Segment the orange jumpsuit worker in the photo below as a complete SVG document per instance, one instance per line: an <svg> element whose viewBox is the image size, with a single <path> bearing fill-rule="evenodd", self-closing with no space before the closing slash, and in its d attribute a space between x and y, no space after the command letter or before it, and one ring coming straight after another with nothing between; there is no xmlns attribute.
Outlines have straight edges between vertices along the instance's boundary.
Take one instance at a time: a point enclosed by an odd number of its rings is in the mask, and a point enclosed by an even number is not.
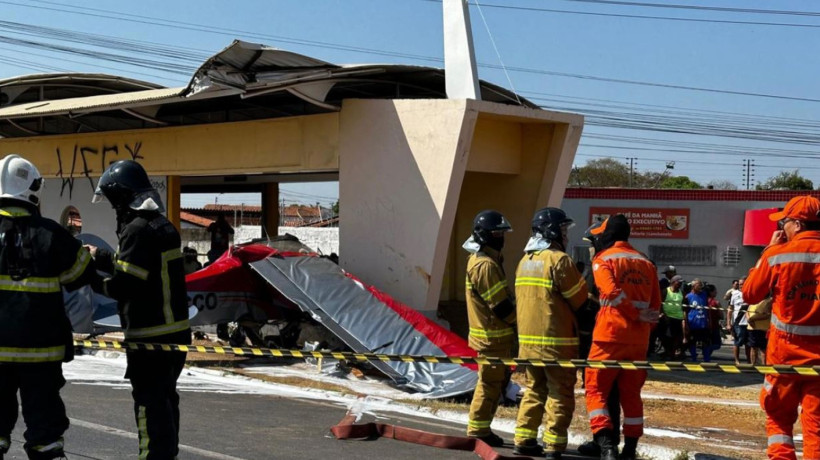
<svg viewBox="0 0 820 460"><path fill-rule="evenodd" d="M518 333L520 358L558 359L573 359L578 357L579 340L576 313L587 301L588 291L585 280L565 251L568 243L567 231L575 223L559 208L543 208L536 212L531 223L532 235L525 249L525 254L518 265L515 284ZM517 417L514 453L521 455L541 455L541 448L537 443L538 430L546 411L546 424L543 437L547 459L561 459L568 442L567 433L575 407L574 389L577 377L575 368L526 366L527 389L523 397Z"/></svg>
<svg viewBox="0 0 820 460"><path fill-rule="evenodd" d="M462 246L471 254L468 259L465 285L469 328L468 345L482 356L509 358L513 356L515 333L513 327L516 317L515 307L508 287L501 254L504 243L504 234L513 229L501 213L493 210L486 210L479 213L474 219L472 235ZM509 369L502 364L492 365L479 365L478 380L470 408L467 435L481 440L494 447L501 447L504 443L503 439L492 432L490 426L496 412L500 396L509 379Z"/></svg>
<svg viewBox="0 0 820 460"><path fill-rule="evenodd" d="M751 304L761 302L771 291L773 300L767 357L770 365L783 364L801 366L820 366L820 200L810 196L798 196L791 199L781 212L772 213L768 218L778 222L778 230L773 233L770 244L763 252L755 267L751 269L742 290L744 299ZM770 459L792 460L796 458L792 429L798 414L798 407L802 405L803 459L820 459L820 378L795 375L767 375L761 393L760 402L767 415L766 427L768 442L767 452Z"/></svg>
<svg viewBox="0 0 820 460"><path fill-rule="evenodd" d="M651 329L658 321L661 299L655 265L629 244L630 226L626 218L620 214L610 217L598 228L592 230L592 234L597 236L600 249L592 260L595 283L599 290L601 306L593 332L593 343L589 356L589 360L644 360ZM617 384L620 395L623 412L623 432L626 443L619 459L626 460L635 459L638 439L643 433L643 407L640 393L647 374L645 370L599 369L586 368L586 403L594 439L601 447L601 460L618 460L618 441L615 437L612 423L607 407L607 399L613 384Z"/></svg>

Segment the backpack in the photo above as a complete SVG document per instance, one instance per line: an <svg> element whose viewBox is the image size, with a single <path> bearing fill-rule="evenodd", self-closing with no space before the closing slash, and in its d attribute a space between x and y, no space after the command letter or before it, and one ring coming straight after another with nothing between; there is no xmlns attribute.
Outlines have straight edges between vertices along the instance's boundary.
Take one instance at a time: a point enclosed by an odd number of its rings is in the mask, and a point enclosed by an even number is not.
<svg viewBox="0 0 820 460"><path fill-rule="evenodd" d="M688 328L693 331L704 330L708 328L708 314L707 309L699 306L695 306L690 309L687 315Z"/></svg>

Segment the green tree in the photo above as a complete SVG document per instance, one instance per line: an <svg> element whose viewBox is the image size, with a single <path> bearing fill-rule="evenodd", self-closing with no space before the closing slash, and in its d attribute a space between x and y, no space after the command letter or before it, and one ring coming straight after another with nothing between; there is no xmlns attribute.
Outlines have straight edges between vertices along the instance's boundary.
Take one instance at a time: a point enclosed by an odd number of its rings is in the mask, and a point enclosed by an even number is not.
<svg viewBox="0 0 820 460"><path fill-rule="evenodd" d="M738 186L732 182L728 180L713 180L707 183L707 187L716 190L737 190Z"/></svg>
<svg viewBox="0 0 820 460"><path fill-rule="evenodd" d="M763 183L756 186L756 190L813 190L813 182L810 180L801 176L798 172L798 169L793 171L782 171L777 175L769 178Z"/></svg>
<svg viewBox="0 0 820 460"><path fill-rule="evenodd" d="M582 167L576 167L571 171L569 183L570 186L585 187L629 187L630 174L629 167L617 160L612 158L602 158L588 161L586 165Z"/></svg>
<svg viewBox="0 0 820 460"><path fill-rule="evenodd" d="M339 214L339 201L337 200L332 206L331 208L334 215L334 216L338 216Z"/></svg>
<svg viewBox="0 0 820 460"><path fill-rule="evenodd" d="M669 177L667 172L647 171L637 175L633 180L636 188L658 188L663 181Z"/></svg>
<svg viewBox="0 0 820 460"><path fill-rule="evenodd" d="M704 187L696 182L692 180L687 176L671 176L673 177L668 177L661 182L660 188L669 189L701 189Z"/></svg>

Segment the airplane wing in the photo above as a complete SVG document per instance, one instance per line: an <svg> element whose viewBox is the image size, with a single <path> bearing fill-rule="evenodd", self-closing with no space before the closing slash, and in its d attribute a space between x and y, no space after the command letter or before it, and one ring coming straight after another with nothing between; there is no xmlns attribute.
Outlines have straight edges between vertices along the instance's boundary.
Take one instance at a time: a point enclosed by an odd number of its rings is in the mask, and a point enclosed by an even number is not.
<svg viewBox="0 0 820 460"><path fill-rule="evenodd" d="M336 335L355 351L407 355L431 355L476 356L463 339L412 309L396 301L373 287L364 284L327 259L309 257L269 257L250 263L251 268L276 289ZM477 381L476 367L445 363L379 362L371 363L402 387L425 393L430 397L448 397L472 391Z"/></svg>

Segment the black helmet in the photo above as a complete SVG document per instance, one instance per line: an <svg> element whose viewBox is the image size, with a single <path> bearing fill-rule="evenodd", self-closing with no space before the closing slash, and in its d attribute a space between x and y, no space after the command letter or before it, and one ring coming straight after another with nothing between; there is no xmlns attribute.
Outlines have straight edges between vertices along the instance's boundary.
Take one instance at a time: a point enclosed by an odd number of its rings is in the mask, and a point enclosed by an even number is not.
<svg viewBox="0 0 820 460"><path fill-rule="evenodd" d="M145 170L140 164L132 160L122 160L114 163L105 171L98 182L92 202L100 202L104 198L111 202L113 208L129 208L137 210L154 210L163 211L161 199L151 183Z"/></svg>
<svg viewBox="0 0 820 460"><path fill-rule="evenodd" d="M485 210L478 213L474 219L472 234L474 240L480 245L487 245L495 239L503 235L504 232L512 231L512 227L506 219L500 212L493 210ZM495 232L501 232L502 235L496 234L492 234Z"/></svg>
<svg viewBox="0 0 820 460"><path fill-rule="evenodd" d="M609 217L605 220L592 225L585 234L585 240L588 234L590 241L598 252L608 248L618 241L627 241L629 237L631 228L626 217L620 213Z"/></svg>
<svg viewBox="0 0 820 460"><path fill-rule="evenodd" d="M574 224L573 220L567 216L565 212L559 208L547 207L536 211L531 223L531 227L533 235L538 234L550 241L554 241L563 243L562 227L566 226L570 226Z"/></svg>
<svg viewBox="0 0 820 460"><path fill-rule="evenodd" d="M593 242L600 237L600 230L597 230L603 225L603 221L597 221L591 225L585 232L582 239L591 243L595 243Z"/></svg>
<svg viewBox="0 0 820 460"><path fill-rule="evenodd" d="M597 221L590 226L585 232L582 239L590 243L597 253L601 249L600 227L603 225L603 221Z"/></svg>

